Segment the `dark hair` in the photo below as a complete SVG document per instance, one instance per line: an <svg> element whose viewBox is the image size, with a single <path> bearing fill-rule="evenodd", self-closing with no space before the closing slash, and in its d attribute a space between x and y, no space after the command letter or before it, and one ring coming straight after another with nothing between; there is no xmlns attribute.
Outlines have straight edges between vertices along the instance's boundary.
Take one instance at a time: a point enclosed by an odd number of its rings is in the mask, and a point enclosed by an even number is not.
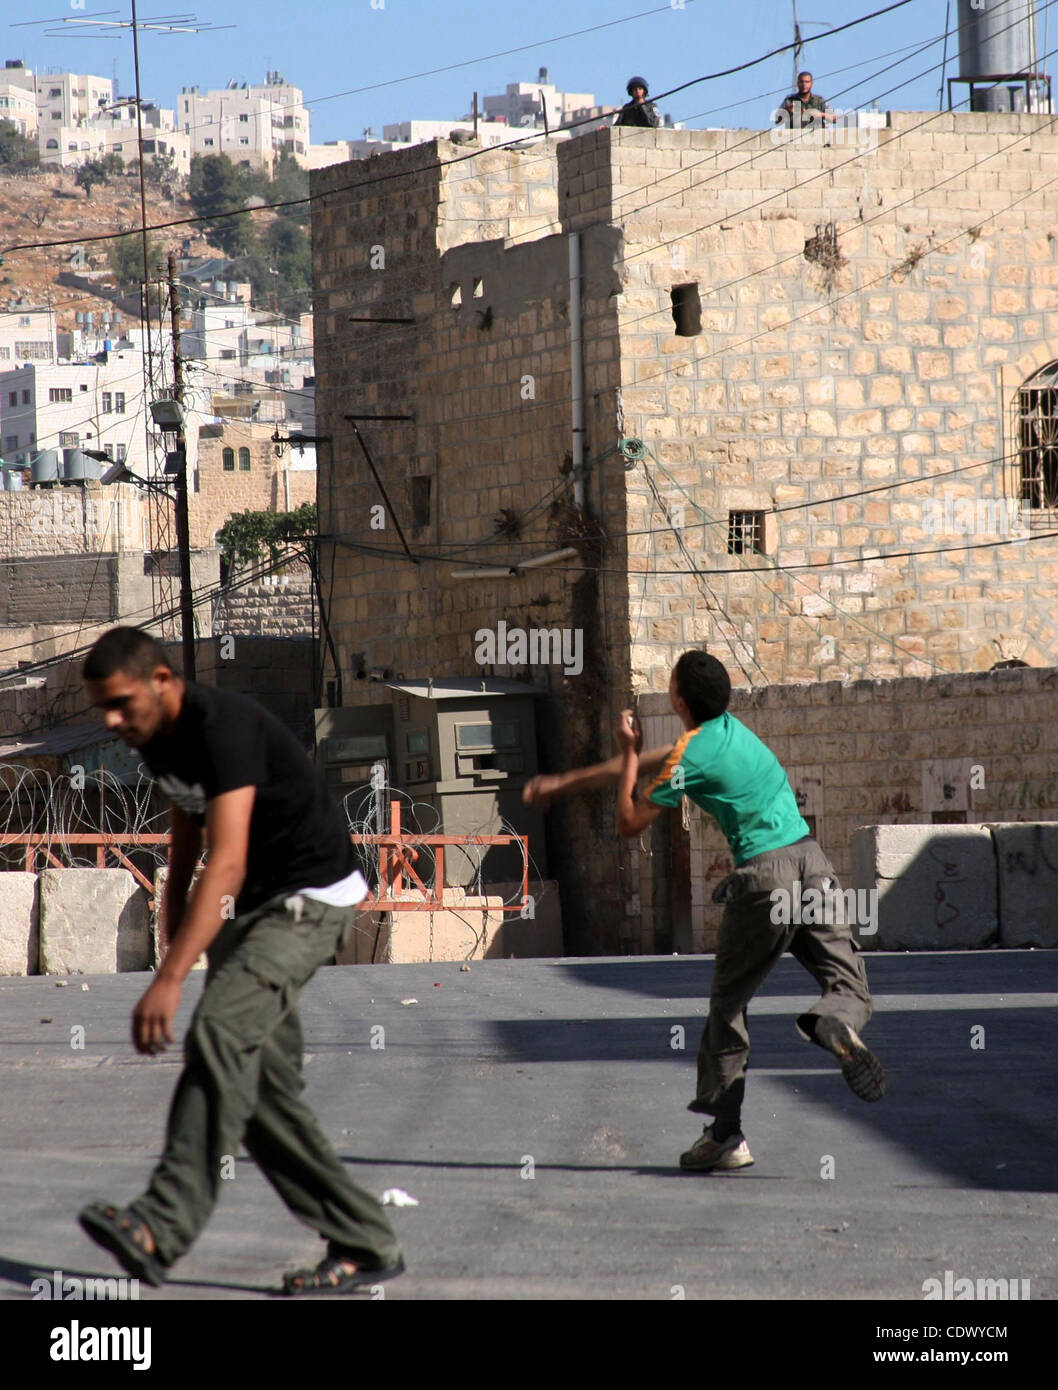
<svg viewBox="0 0 1058 1390"><path fill-rule="evenodd" d="M813 78L813 74L807 70L803 70L797 74L798 80L802 77L807 77L811 79Z"/></svg>
<svg viewBox="0 0 1058 1390"><path fill-rule="evenodd" d="M639 76L632 76L627 84L626 91L629 96L634 96L635 89L639 87L643 88L645 94L649 96L649 90L648 85L645 79Z"/></svg>
<svg viewBox="0 0 1058 1390"><path fill-rule="evenodd" d="M717 718L727 710L731 693L731 682L727 671L719 660L703 651L695 649L685 652L675 664L674 673L678 693L687 705L693 718L700 723Z"/></svg>
<svg viewBox="0 0 1058 1390"><path fill-rule="evenodd" d="M98 639L89 652L82 669L83 678L87 680L105 680L119 671L136 680L147 681L158 666L173 670L162 648L155 639L141 629L124 626L111 629Z"/></svg>

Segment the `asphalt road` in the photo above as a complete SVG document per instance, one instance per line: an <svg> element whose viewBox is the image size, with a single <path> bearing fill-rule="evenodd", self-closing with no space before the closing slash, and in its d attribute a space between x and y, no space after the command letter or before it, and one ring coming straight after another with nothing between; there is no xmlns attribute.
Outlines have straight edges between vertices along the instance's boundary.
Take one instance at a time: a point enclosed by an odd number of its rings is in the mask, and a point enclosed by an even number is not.
<svg viewBox="0 0 1058 1390"><path fill-rule="evenodd" d="M703 1123L688 1111L712 957L588 959L425 965L327 967L303 996L308 1095L355 1181L375 1192L404 1188L420 1205L393 1210L409 1272L386 1287L386 1299L833 1299L921 1299L929 1278L1029 1279L1033 1301L1058 1297L1058 1014L1058 951L884 954L866 958L877 1012L865 1036L888 1069L889 1095L876 1106L860 1102L846 1087L830 1056L798 1038L793 1016L814 999L810 979L792 958L783 959L749 1012L753 1047L743 1125L757 1164L732 1176L684 1174L677 1161ZM32 1281L57 1269L77 1278L121 1273L76 1225L76 1212L89 1199L129 1200L141 1190L160 1144L180 1052L140 1059L128 1043L128 1016L149 975L0 979L0 1300L29 1299ZM287 1213L249 1159L241 1156L209 1227L162 1291L141 1288L141 1299L251 1299L265 1296L286 1268L315 1262L323 1247ZM184 988L181 1030L202 986L198 975Z"/></svg>

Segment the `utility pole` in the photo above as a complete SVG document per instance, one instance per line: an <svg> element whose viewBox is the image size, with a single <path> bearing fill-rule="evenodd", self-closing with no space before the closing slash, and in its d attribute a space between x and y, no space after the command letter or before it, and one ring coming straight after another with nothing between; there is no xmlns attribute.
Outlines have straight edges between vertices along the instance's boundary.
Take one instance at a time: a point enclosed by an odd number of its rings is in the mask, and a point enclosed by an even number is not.
<svg viewBox="0 0 1058 1390"><path fill-rule="evenodd" d="M196 680L196 675L189 523L186 438L182 424L176 437L177 470L175 475L176 501L176 524L180 571L180 598L183 671L185 680ZM167 258L169 298L172 331L174 380L173 398L183 407L183 379L180 343L180 311L175 252L170 251Z"/></svg>

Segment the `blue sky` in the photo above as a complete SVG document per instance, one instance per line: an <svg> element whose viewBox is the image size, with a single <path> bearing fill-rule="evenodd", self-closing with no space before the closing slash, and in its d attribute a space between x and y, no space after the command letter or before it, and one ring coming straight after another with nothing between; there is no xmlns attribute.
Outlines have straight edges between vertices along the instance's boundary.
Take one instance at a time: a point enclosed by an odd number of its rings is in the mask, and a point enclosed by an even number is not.
<svg viewBox="0 0 1058 1390"><path fill-rule="evenodd" d="M561 4L504 4L491 0L306 0L214 1L197 11L137 0L140 17L196 13L213 24L236 27L198 35L143 35L140 42L143 97L172 108L181 86L222 87L230 80L261 82L267 69L277 69L304 92L312 113L312 141L359 137L365 128L410 118L453 119L469 110L472 91L499 93L509 82L534 80L545 65L552 81L565 90L594 92L599 101L621 102L628 75L643 73L657 94L705 74L754 58L792 39L791 0L672 0L566 0ZM823 38L808 46L803 63L816 73L816 87L838 107L869 106L876 97L884 109L937 109L942 44L918 54L897 52L939 38L945 28L945 0L912 0L905 7L834 38ZM776 103L792 84L792 57L783 54L739 76L699 84L660 104L689 126L765 126ZM122 95L134 90L129 31L104 39L47 37L44 26L18 27L5 22L3 58L24 58L30 67L117 75ZM128 0L83 0L21 0L17 13L21 21L131 15ZM798 0L803 36L810 37L882 6L887 0ZM1058 0L1040 0L1040 51L1058 47ZM469 66L405 81L398 79L470 60ZM559 36L596 25L609 25L593 33L562 40ZM959 71L950 42L947 74ZM487 56L523 46L524 52Z"/></svg>

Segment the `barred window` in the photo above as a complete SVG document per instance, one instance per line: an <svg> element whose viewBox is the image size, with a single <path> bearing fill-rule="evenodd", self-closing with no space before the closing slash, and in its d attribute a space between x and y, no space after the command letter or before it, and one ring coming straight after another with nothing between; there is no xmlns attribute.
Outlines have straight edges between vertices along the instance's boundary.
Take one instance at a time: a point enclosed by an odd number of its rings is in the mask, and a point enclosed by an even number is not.
<svg viewBox="0 0 1058 1390"><path fill-rule="evenodd" d="M222 453L222 467L223 471L235 471L235 457L234 450L229 447L225 447Z"/></svg>
<svg viewBox="0 0 1058 1390"><path fill-rule="evenodd" d="M763 511L730 511L729 515L728 534L728 554L763 553Z"/></svg>
<svg viewBox="0 0 1058 1390"><path fill-rule="evenodd" d="M250 471L251 467L251 458L249 448L245 447L239 448L239 467L240 471Z"/></svg>
<svg viewBox="0 0 1058 1390"><path fill-rule="evenodd" d="M1045 366L1024 384L1019 393L1019 435L1020 499L1030 509L1058 508L1058 362Z"/></svg>

